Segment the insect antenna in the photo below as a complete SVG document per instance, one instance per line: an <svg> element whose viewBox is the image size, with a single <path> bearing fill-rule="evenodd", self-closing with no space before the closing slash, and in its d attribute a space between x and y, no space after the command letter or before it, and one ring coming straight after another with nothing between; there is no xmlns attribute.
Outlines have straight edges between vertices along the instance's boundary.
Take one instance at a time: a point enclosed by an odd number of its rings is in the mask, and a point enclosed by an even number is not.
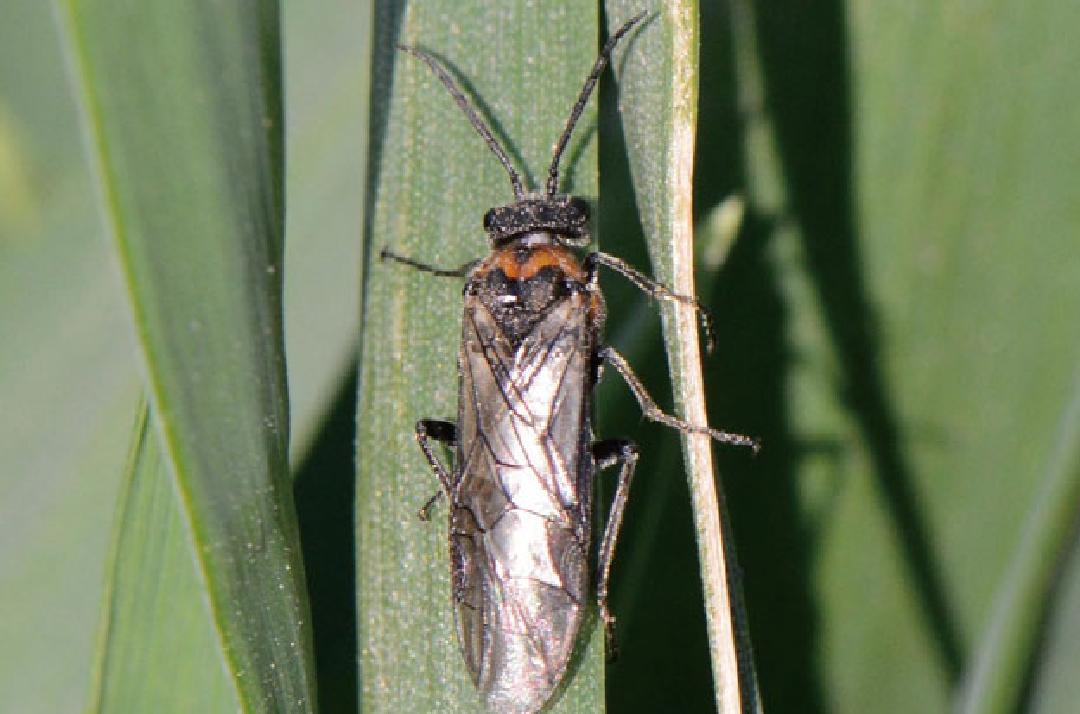
<svg viewBox="0 0 1080 714"><path fill-rule="evenodd" d="M500 161L508 173L516 200L524 199L525 193L520 176L514 168L508 156L503 148L494 137L488 127L483 121L449 74L433 56L422 50L408 45L396 45L397 49L405 52L423 61L442 83L452 96L458 106L468 118L473 127Z"/></svg>
<svg viewBox="0 0 1080 714"><path fill-rule="evenodd" d="M553 197L557 194L559 177L559 165L562 155L568 144L576 124L580 118L600 76L610 60L610 55L621 38L626 34L641 20L645 17L646 13L642 12L626 22L608 39L597 58L592 70L587 78L576 102L572 109L566 126L556 145L548 175L547 188L547 197Z"/></svg>

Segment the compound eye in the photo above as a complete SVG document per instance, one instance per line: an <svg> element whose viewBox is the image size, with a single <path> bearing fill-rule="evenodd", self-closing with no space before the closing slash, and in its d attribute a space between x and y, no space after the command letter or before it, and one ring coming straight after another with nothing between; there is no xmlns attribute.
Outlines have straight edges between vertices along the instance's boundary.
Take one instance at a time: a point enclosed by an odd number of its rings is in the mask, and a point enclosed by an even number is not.
<svg viewBox="0 0 1080 714"><path fill-rule="evenodd" d="M496 219L496 209L489 209L485 214L483 220L483 226L484 230L489 232L492 228L495 223Z"/></svg>
<svg viewBox="0 0 1080 714"><path fill-rule="evenodd" d="M583 199L576 197L572 197L569 202L573 213L579 215L583 221L587 221L590 214L589 204Z"/></svg>

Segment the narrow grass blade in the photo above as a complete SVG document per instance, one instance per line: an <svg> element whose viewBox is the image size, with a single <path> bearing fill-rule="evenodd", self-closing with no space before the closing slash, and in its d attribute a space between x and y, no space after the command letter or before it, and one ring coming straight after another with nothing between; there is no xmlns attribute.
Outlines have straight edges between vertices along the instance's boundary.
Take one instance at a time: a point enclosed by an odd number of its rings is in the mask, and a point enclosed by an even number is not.
<svg viewBox="0 0 1080 714"><path fill-rule="evenodd" d="M657 278L681 294L694 295L692 184L697 113L698 51L698 10L696 1L666 3L647 21L624 60L616 63L619 81L619 101L635 190L643 227ZM684 455L693 504L717 709L725 714L734 714L753 710L756 700L748 641L739 646L739 627L733 618L732 575L737 569L732 544L725 540L722 499L712 457L712 445L706 436L685 436ZM665 306L662 311L677 412L691 423L708 424L705 408L697 316L691 308ZM637 8L632 2L606 2L610 27Z"/></svg>
<svg viewBox="0 0 1080 714"><path fill-rule="evenodd" d="M61 0L60 12L109 232L115 241L127 285L166 464L174 477L189 553L197 568L222 657L207 667L226 666L228 680L243 711L311 711L314 701L307 611L287 460L288 418L281 327L282 178L277 5L259 0L223 4L206 1L179 5L91 0Z"/></svg>

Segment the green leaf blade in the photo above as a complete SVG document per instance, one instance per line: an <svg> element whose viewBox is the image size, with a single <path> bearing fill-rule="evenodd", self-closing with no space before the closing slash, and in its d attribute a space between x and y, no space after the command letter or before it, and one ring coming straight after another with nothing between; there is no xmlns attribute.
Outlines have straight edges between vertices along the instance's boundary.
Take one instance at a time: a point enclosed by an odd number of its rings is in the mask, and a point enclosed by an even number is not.
<svg viewBox="0 0 1080 714"><path fill-rule="evenodd" d="M618 63L620 117L623 123L635 196L656 278L679 294L694 295L693 166L697 126L699 21L697 2L665 3L660 11L648 17L624 60ZM735 551L727 535L723 495L714 468L710 439L697 435L683 435L683 451L692 501L717 711L734 714L753 710L757 704L749 642L738 624L741 604L737 583ZM698 317L690 307L664 304L661 308L677 414L693 424L707 424L700 352ZM610 30L637 9L631 2L607 2Z"/></svg>
<svg viewBox="0 0 1080 714"><path fill-rule="evenodd" d="M64 4L64 14L108 222L121 258L168 464L175 477L186 526L230 676L245 711L314 708L307 610L287 462L288 415L281 330L282 193L277 10L272 3L253 2L225 6L205 2L173 7L72 0Z"/></svg>

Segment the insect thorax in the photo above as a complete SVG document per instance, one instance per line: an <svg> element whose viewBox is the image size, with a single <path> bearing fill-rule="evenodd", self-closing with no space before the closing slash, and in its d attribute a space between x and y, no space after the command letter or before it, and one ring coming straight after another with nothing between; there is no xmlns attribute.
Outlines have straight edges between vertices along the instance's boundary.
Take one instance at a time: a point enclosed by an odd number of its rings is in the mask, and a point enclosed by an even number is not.
<svg viewBox="0 0 1080 714"><path fill-rule="evenodd" d="M473 271L465 288L466 295L474 297L488 310L507 338L516 345L526 338L537 324L561 302L574 295L588 291L587 277L576 255L553 240L545 240L548 234L530 234L515 239L496 249Z"/></svg>

